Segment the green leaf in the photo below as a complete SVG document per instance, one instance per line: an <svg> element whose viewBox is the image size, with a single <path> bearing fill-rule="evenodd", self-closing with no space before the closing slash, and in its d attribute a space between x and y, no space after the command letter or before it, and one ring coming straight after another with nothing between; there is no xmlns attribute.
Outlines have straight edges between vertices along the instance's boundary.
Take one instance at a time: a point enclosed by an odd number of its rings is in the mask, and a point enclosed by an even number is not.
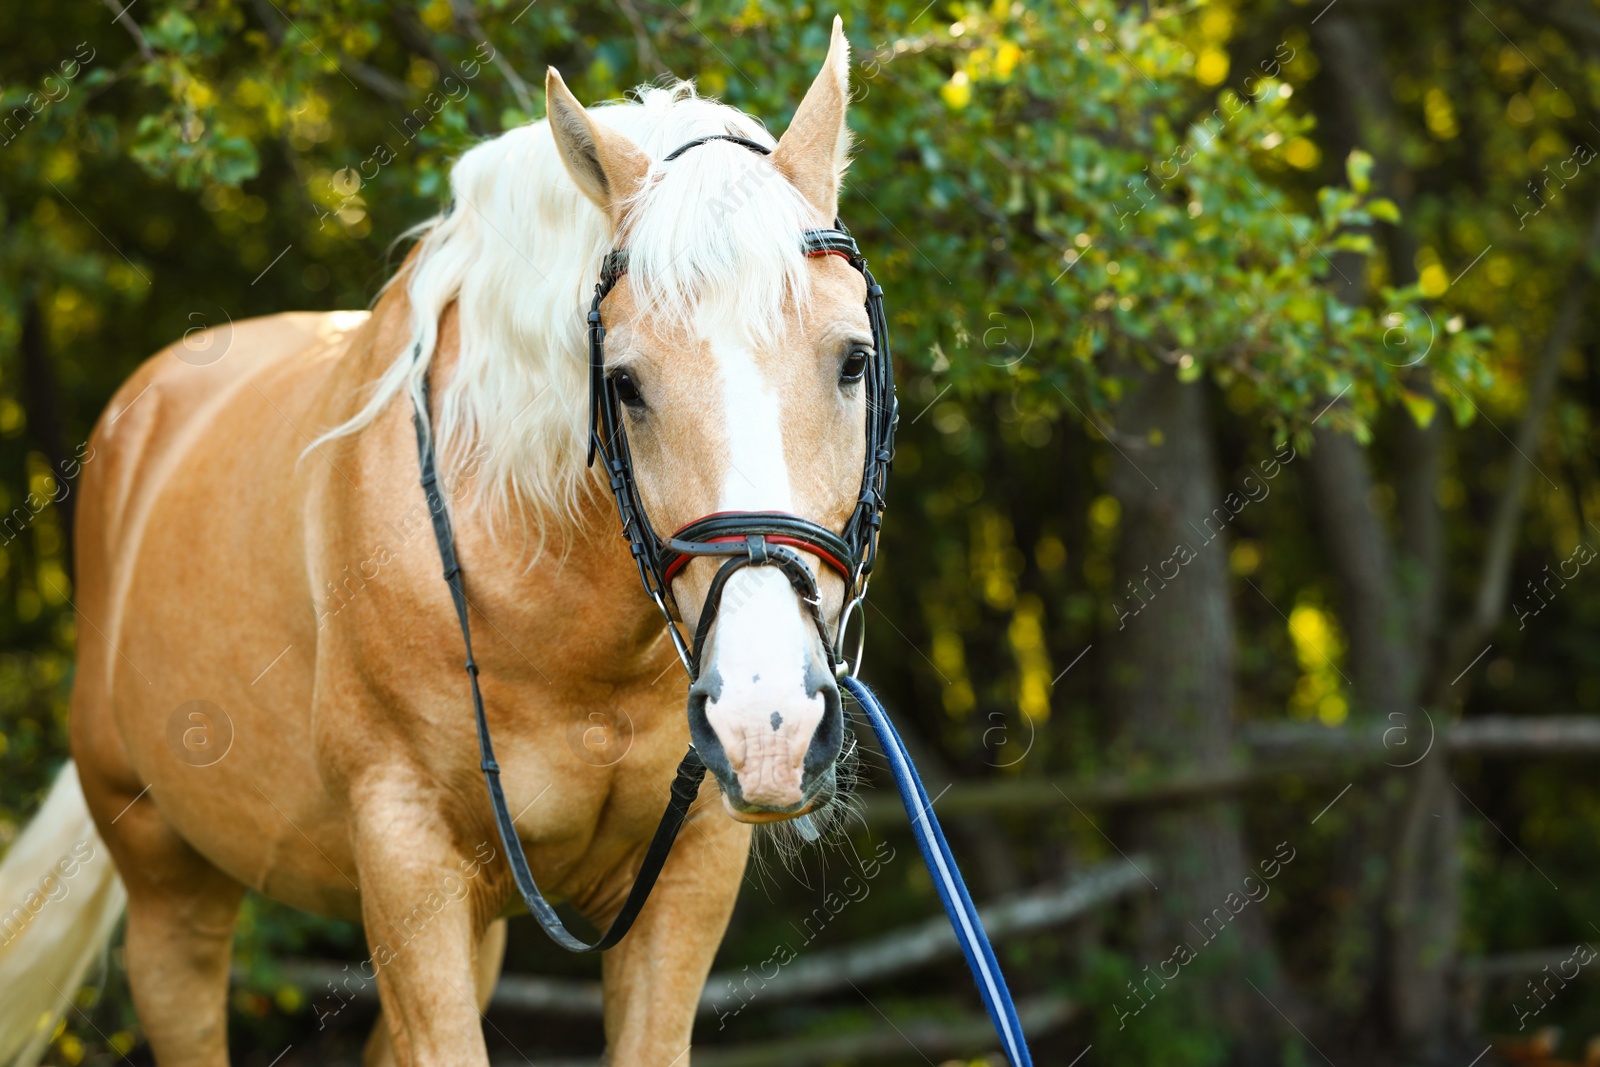
<svg viewBox="0 0 1600 1067"><path fill-rule="evenodd" d="M1364 194L1370 190L1370 177L1374 161L1370 154L1359 149L1351 150L1346 162L1346 172L1349 185L1357 193Z"/></svg>
<svg viewBox="0 0 1600 1067"><path fill-rule="evenodd" d="M1402 218L1399 209L1392 200L1385 198L1375 198L1368 201L1366 205L1368 212L1374 217L1392 224L1398 224Z"/></svg>
<svg viewBox="0 0 1600 1067"><path fill-rule="evenodd" d="M259 172L259 159L255 146L246 138L234 135L218 135L212 139L207 169L213 179L223 184L234 185L255 177Z"/></svg>
<svg viewBox="0 0 1600 1067"><path fill-rule="evenodd" d="M1401 400L1417 425L1425 430L1431 423L1437 409L1437 402L1433 399L1414 392L1410 390L1401 390Z"/></svg>
<svg viewBox="0 0 1600 1067"><path fill-rule="evenodd" d="M181 54L196 48L198 41L198 34L194 22L182 12L174 8L168 8L151 24L144 31L147 41L158 50Z"/></svg>
<svg viewBox="0 0 1600 1067"><path fill-rule="evenodd" d="M1349 251L1364 255L1369 255L1375 250L1371 235L1367 233L1354 233L1346 232L1340 234L1330 243L1326 247L1334 251Z"/></svg>

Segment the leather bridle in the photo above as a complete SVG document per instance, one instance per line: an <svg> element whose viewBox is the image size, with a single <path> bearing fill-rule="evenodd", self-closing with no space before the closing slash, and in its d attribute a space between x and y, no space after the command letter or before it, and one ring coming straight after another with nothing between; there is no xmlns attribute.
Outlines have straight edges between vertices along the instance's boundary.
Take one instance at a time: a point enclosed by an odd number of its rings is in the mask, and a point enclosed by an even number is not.
<svg viewBox="0 0 1600 1067"><path fill-rule="evenodd" d="M898 412L882 293L852 237L836 219L833 229L807 229L798 236L806 256L839 255L863 275L867 287L866 304L874 346L862 379L866 394L866 456L857 505L839 533L803 517L780 512L719 512L694 520L663 540L651 526L638 489L614 380L605 373L602 302L628 270L627 250L616 249L606 256L587 318L589 333L590 423L588 464L601 458L643 586L664 617L670 637L692 681L699 677L701 656L728 580L745 567L774 566L783 572L810 613L836 676L852 666L844 653L845 629L852 615L861 609L875 559ZM726 557L709 586L692 642L684 641L672 589L674 580L694 557ZM810 552L845 581L845 594L832 638L823 615L816 577L796 551ZM764 155L771 151L756 142L729 135L715 135L691 141L666 156L666 162L707 141L727 140Z"/></svg>
<svg viewBox="0 0 1600 1067"><path fill-rule="evenodd" d="M724 512L701 517L662 540L648 521L636 483L614 382L605 375L601 303L628 269L625 249L607 254L588 315L590 354L590 424L588 464L601 457L644 588L662 613L676 649L692 680L698 678L702 651L729 578L745 567L774 566L783 572L810 613L836 676L859 667L863 630L851 668L841 649L852 612L860 612L875 559L898 412L881 291L847 230L836 220L834 228L806 230L799 236L807 256L839 254L864 276L874 349L864 373L866 396L866 458L857 503L840 533L799 516L778 512ZM484 776L497 829L517 888L533 917L556 943L573 952L599 951L615 945L627 933L645 903L698 792L707 768L692 743L675 774L669 801L626 900L607 930L593 943L571 934L535 883L501 785L471 641L467 598L450 520L439 484L430 420L430 384L425 368L421 374L414 419L422 484L464 646ZM691 559L701 557L727 557L711 581L692 642L687 644L677 626L671 584ZM846 593L833 638L829 637L815 575L800 555L803 550L842 576ZM732 135L714 135L689 142L665 157L665 163L710 140L728 140L765 155L767 147ZM413 359L421 360L422 344L416 344Z"/></svg>

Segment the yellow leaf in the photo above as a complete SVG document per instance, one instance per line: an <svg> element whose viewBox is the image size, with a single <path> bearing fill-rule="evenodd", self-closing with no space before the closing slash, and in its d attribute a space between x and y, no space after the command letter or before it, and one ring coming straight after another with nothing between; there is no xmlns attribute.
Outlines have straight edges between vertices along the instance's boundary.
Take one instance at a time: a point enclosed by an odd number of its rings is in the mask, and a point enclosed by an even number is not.
<svg viewBox="0 0 1600 1067"><path fill-rule="evenodd" d="M1434 263L1427 266L1420 272L1419 285L1424 295L1431 297L1438 297L1448 290L1450 284L1449 277L1441 264Z"/></svg>
<svg viewBox="0 0 1600 1067"><path fill-rule="evenodd" d="M1301 170L1310 170L1317 166L1320 161L1320 151L1316 144L1307 138L1297 137L1290 141L1284 151L1284 158L1291 166Z"/></svg>
<svg viewBox="0 0 1600 1067"><path fill-rule="evenodd" d="M940 90L941 95L945 102L951 109L958 110L967 106L971 98L971 87L969 78L964 70L958 70L952 77Z"/></svg>
<svg viewBox="0 0 1600 1067"><path fill-rule="evenodd" d="M1225 6L1215 5L1206 8L1200 20L1200 32L1206 38L1213 41L1222 41L1229 37L1233 28L1234 18L1233 12Z"/></svg>
<svg viewBox="0 0 1600 1067"><path fill-rule="evenodd" d="M1218 48L1209 47L1202 50L1196 58L1195 77L1203 85L1210 86L1220 84L1227 76L1230 65L1229 57L1226 52Z"/></svg>
<svg viewBox="0 0 1600 1067"><path fill-rule="evenodd" d="M1427 127L1432 135L1439 140L1452 140L1460 133L1449 97L1439 87L1432 87L1426 92L1424 100L1424 115Z"/></svg>
<svg viewBox="0 0 1600 1067"><path fill-rule="evenodd" d="M1116 528L1120 518L1120 504L1116 498L1109 495L1102 495L1094 500L1089 507L1088 513L1091 523L1101 531L1110 532Z"/></svg>
<svg viewBox="0 0 1600 1067"><path fill-rule="evenodd" d="M1007 41L1001 44L997 50L994 66L997 76L1002 79L1009 77L1022 56L1022 50L1015 43Z"/></svg>
<svg viewBox="0 0 1600 1067"><path fill-rule="evenodd" d="M451 28L454 22L454 16L449 0L434 0L422 9L420 13L421 18L428 28L437 32L443 32Z"/></svg>

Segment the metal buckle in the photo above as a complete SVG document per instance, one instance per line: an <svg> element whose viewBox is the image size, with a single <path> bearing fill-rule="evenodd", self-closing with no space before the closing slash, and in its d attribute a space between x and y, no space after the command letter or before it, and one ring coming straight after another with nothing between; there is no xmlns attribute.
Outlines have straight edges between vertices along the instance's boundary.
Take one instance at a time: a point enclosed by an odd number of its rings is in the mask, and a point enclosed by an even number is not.
<svg viewBox="0 0 1600 1067"><path fill-rule="evenodd" d="M834 656L836 677L858 676L864 653L865 633L864 594L855 597L848 603L840 617L839 626L835 641ZM852 614L859 614L860 618L859 629L853 664L848 663L844 654L844 646L847 629Z"/></svg>

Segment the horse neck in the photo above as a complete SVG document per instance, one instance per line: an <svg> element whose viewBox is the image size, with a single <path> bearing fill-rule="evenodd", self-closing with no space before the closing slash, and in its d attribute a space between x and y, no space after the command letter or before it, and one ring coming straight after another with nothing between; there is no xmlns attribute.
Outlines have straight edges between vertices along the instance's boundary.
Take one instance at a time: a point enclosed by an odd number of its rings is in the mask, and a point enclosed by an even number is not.
<svg viewBox="0 0 1600 1067"><path fill-rule="evenodd" d="M659 643L662 623L658 610L644 594L627 545L619 535L616 509L597 472L571 514L553 514L513 495L506 511L489 505L473 506L472 472L445 468L440 473L450 495L452 523L464 566L472 570L469 580L486 600L479 605L508 628L535 635L556 619L563 627L582 626L593 636L593 646L623 665ZM458 362L461 340L459 305L452 302L440 318L438 340L430 363L429 376L436 417L440 397ZM391 351L400 350L410 335L410 311L401 278L375 307L372 337Z"/></svg>

